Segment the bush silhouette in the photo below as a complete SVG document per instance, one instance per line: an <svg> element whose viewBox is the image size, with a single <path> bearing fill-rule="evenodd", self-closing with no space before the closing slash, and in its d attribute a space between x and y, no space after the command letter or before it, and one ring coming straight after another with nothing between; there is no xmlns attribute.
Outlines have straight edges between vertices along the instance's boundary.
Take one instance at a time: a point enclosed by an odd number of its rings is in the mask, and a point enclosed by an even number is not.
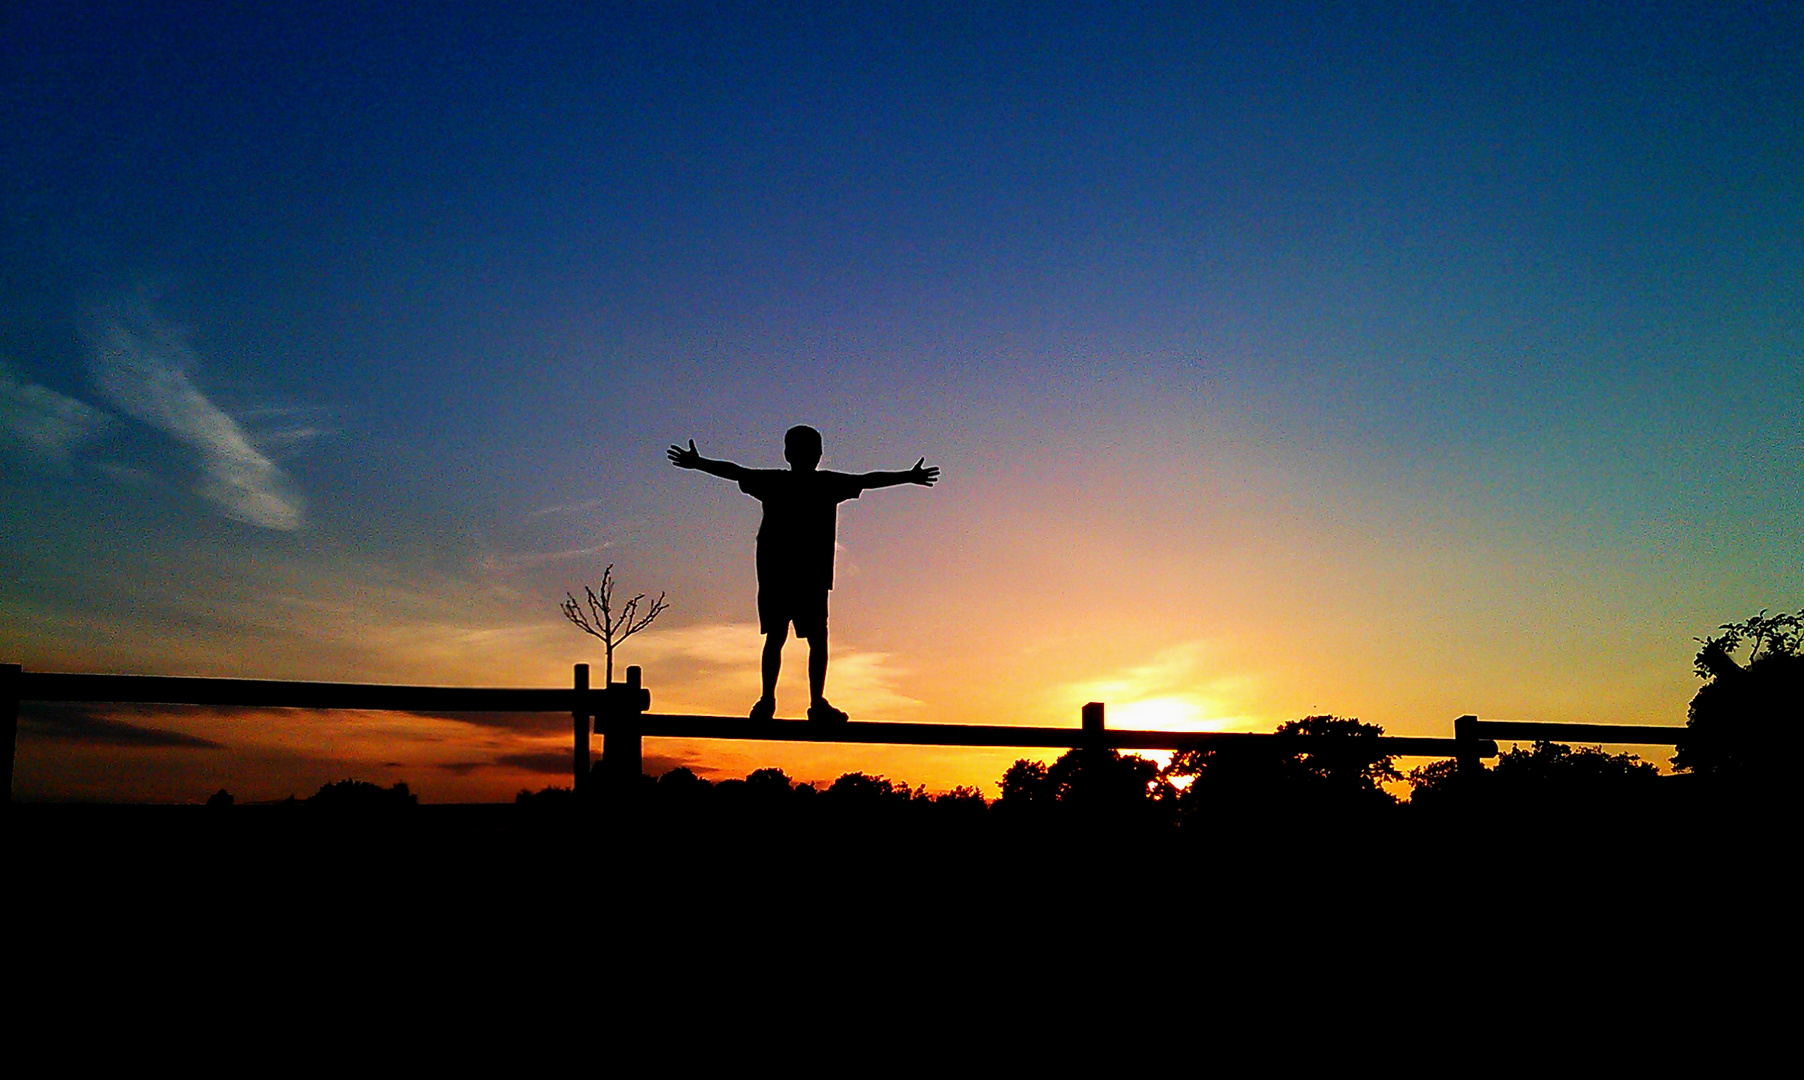
<svg viewBox="0 0 1804 1080"><path fill-rule="evenodd" d="M1514 813L1563 813L1635 808L1654 795L1660 777L1656 768L1632 754L1608 754L1598 747L1573 747L1539 740L1530 747L1517 747L1501 752L1495 765L1472 776L1462 776L1453 761L1439 761L1410 771L1411 805L1422 811L1435 812L1459 804L1468 794L1485 806Z"/></svg>
<svg viewBox="0 0 1804 1080"><path fill-rule="evenodd" d="M782 802L790 793L793 785L791 780L780 768L766 767L752 771L745 779L746 790L752 797Z"/></svg>
<svg viewBox="0 0 1804 1080"><path fill-rule="evenodd" d="M1678 740L1673 763L1678 769L1727 781L1743 781L1749 795L1786 786L1782 774L1792 769L1804 726L1804 651L1800 651L1804 614L1768 616L1763 612L1744 623L1723 625L1721 634L1704 640L1695 660L1696 671L1706 680L1690 704L1687 728ZM1744 643L1750 646L1746 662L1738 662L1733 655Z"/></svg>
<svg viewBox="0 0 1804 1080"><path fill-rule="evenodd" d="M905 782L899 786L881 776L872 776L858 771L842 775L831 784L825 793L831 805L838 809L856 812L875 810L887 805L907 802L913 793Z"/></svg>
<svg viewBox="0 0 1804 1080"><path fill-rule="evenodd" d="M1396 802L1382 787L1382 783L1400 781L1405 778L1394 766L1394 757L1381 751L1376 741L1385 732L1382 726L1329 715L1314 715L1280 725L1277 734L1317 736L1327 740L1325 747L1294 756L1294 769L1318 790L1341 799L1389 804Z"/></svg>
<svg viewBox="0 0 1804 1080"><path fill-rule="evenodd" d="M1461 782L1482 783L1483 773L1475 777L1461 775L1458 762L1452 759L1443 759L1413 768L1406 777L1411 788L1410 805L1415 812L1442 812L1459 801L1467 789Z"/></svg>
<svg viewBox="0 0 1804 1080"><path fill-rule="evenodd" d="M1047 768L1044 763L1027 759L1018 759L1005 771L1000 780L1000 798L996 807L1006 813L1024 813L1051 806L1056 800L1056 793L1047 780Z"/></svg>
<svg viewBox="0 0 1804 1080"><path fill-rule="evenodd" d="M933 798L931 804L934 817L939 821L952 824L976 825L986 818L989 806L982 793L975 787L957 786L952 789Z"/></svg>
<svg viewBox="0 0 1804 1080"><path fill-rule="evenodd" d="M385 810L418 805L418 797L410 792L405 782L399 782L386 789L367 781L348 779L324 785L306 801L308 805L338 810Z"/></svg>
<svg viewBox="0 0 1804 1080"><path fill-rule="evenodd" d="M686 766L680 766L664 772L658 779L659 787L674 790L709 786L707 781L699 777L693 770Z"/></svg>
<svg viewBox="0 0 1804 1080"><path fill-rule="evenodd" d="M700 777L691 768L680 766L664 772L657 780L656 790L659 801L675 805L689 805L706 798L713 786L710 782Z"/></svg>
<svg viewBox="0 0 1804 1080"><path fill-rule="evenodd" d="M1135 755L1123 755L1110 748L1077 748L1063 754L1050 766L1023 758L1007 769L1000 780L1001 796L995 807L1000 814L1017 819L1042 816L1056 811L1062 814L1078 813L1108 817L1151 816L1158 798L1168 790L1154 761Z"/></svg>
<svg viewBox="0 0 1804 1080"><path fill-rule="evenodd" d="M1293 750L1280 743L1269 746L1239 746L1180 751L1165 771L1166 777L1191 781L1175 796L1182 818L1249 815L1264 818L1344 812L1374 812L1395 806L1396 800L1381 785L1405 779L1393 764L1395 758L1381 750L1377 740L1383 733L1382 726L1324 714L1307 717L1278 726L1277 735L1311 736L1316 740L1307 751Z"/></svg>
<svg viewBox="0 0 1804 1080"><path fill-rule="evenodd" d="M539 809L544 809L574 805L575 795L572 788L566 787L547 786L536 792L523 789L516 794L515 805Z"/></svg>

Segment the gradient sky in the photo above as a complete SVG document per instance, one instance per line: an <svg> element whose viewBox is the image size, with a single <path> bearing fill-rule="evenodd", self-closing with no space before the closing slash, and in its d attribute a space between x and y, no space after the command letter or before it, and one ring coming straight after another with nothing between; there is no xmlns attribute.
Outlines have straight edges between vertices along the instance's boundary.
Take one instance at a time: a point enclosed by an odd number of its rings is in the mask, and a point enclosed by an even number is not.
<svg viewBox="0 0 1804 1080"><path fill-rule="evenodd" d="M1108 701L1111 724L1262 730L1312 712L1357 716L1397 734L1449 734L1453 717L1681 724L1693 690L1693 637L1761 610L1804 609L1804 8L1796 4L873 5L169 5L10 4L0 15L0 659L46 669L491 685L566 686L572 663L601 659L556 608L611 561L627 590L667 591L671 610L621 655L644 667L656 710L741 714L758 694L752 546L759 507L728 483L668 466L664 446L693 437L707 455L775 468L789 424L820 427L831 469L941 466L940 486L876 491L842 509L829 695L857 719L1075 724L1082 701ZM277 798L347 776L409 784L431 801L491 799L567 780L567 719L36 708L21 727L16 788L22 797ZM934 787L994 783L1015 752L650 742L647 760L723 777L772 763L807 781L859 769ZM778 713L805 705L800 645L792 645Z"/></svg>

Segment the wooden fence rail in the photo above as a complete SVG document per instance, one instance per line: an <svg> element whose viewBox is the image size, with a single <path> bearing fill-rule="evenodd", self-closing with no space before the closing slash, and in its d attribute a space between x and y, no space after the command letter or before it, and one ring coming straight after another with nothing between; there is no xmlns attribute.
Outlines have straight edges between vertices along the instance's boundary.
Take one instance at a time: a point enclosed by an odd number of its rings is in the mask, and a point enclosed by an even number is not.
<svg viewBox="0 0 1804 1080"><path fill-rule="evenodd" d="M495 712L563 713L572 717L572 770L578 791L587 785L591 770L590 732L605 736L601 767L605 774L636 775L641 771L643 738L666 738L865 744L1046 748L1101 747L1122 750L1171 750L1263 746L1275 751L1303 753L1345 745L1344 737L1215 732L1181 732L1106 728L1102 703L1084 705L1079 727L869 722L830 724L793 720L754 721L741 717L649 713L650 693L641 686L638 667L627 668L627 681L591 689L587 664L578 664L570 688L477 688L23 671L19 665L0 665L0 709L6 725L7 770L10 795L18 709L21 702L92 702L312 709L359 709L424 713ZM1386 755L1455 758L1465 768L1497 754L1497 740L1560 740L1620 744L1672 745L1682 727L1482 721L1465 715L1454 722L1454 737L1378 736L1371 741Z"/></svg>

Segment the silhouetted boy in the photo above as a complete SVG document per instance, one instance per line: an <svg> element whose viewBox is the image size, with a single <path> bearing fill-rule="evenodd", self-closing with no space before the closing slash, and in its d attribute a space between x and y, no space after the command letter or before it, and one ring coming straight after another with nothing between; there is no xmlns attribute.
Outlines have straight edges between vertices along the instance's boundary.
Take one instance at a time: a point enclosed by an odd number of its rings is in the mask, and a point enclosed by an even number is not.
<svg viewBox="0 0 1804 1080"><path fill-rule="evenodd" d="M924 466L924 457L909 471L850 474L818 470L823 448L819 431L799 425L786 432L784 454L790 470L761 470L700 456L692 439L686 449L672 444L667 457L678 467L699 470L737 482L743 491L762 502L764 510L756 545L759 622L766 639L762 656L763 695L749 713L754 720L769 720L775 712L775 690L790 623L809 644L810 721L844 722L848 715L830 705L823 695L827 658L827 600L832 587L837 505L868 489L912 483L930 487L938 480L939 468Z"/></svg>

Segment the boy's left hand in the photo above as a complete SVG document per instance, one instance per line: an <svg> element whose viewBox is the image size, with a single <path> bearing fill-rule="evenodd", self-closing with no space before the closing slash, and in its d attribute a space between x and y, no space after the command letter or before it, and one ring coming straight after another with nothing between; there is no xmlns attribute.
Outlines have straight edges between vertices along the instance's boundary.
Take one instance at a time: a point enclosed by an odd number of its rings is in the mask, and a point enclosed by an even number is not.
<svg viewBox="0 0 1804 1080"><path fill-rule="evenodd" d="M931 486L938 480L940 471L938 467L924 467L924 456L917 463L906 475L909 482L925 486Z"/></svg>

